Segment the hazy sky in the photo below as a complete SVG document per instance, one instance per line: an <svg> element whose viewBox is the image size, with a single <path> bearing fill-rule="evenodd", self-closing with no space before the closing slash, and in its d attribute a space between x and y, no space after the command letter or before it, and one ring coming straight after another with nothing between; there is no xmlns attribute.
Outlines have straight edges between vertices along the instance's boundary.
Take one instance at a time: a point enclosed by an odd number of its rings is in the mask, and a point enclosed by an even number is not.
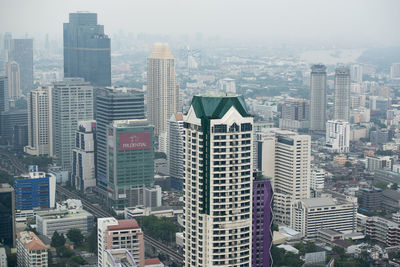
<svg viewBox="0 0 400 267"><path fill-rule="evenodd" d="M199 32L209 35L217 34L226 37L281 41L335 41L376 43L394 45L400 45L400 0L277 0L271 1L261 0L132 0L0 0L0 32L8 31L23 34L39 34L48 33L62 37L62 23L68 21L68 12L83 11L97 12L99 23L105 25L105 31L111 35L121 29L127 32L137 33L141 32L170 34L179 33L194 33Z"/></svg>

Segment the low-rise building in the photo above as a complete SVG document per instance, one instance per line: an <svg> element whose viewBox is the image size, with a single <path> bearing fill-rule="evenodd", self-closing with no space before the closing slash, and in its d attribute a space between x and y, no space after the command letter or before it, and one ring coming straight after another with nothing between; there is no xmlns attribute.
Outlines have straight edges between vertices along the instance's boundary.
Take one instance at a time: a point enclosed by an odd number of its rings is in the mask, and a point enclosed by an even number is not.
<svg viewBox="0 0 400 267"><path fill-rule="evenodd" d="M340 232L329 229L319 229L317 232L317 242L319 242L325 244L332 244L334 241L339 240L343 240L344 238L344 234Z"/></svg>
<svg viewBox="0 0 400 267"><path fill-rule="evenodd" d="M370 157L367 157L367 169L370 171L374 171L378 169L392 170L392 164L393 160L391 157L387 156L381 157L374 156Z"/></svg>
<svg viewBox="0 0 400 267"><path fill-rule="evenodd" d="M118 220L112 217L107 218L98 218L98 266L105 266L107 255L107 250L116 249L127 249L134 259L138 267L144 267L144 240L143 233L136 220L134 219Z"/></svg>
<svg viewBox="0 0 400 267"><path fill-rule="evenodd" d="M38 267L48 267L48 247L37 237L35 233L28 231L24 231L17 234L17 267L31 267L33 266Z"/></svg>
<svg viewBox="0 0 400 267"><path fill-rule="evenodd" d="M399 210L400 208L400 192L393 190L384 190L382 193L382 200L381 198L382 204L382 209L384 209L391 212L395 212Z"/></svg>
<svg viewBox="0 0 400 267"><path fill-rule="evenodd" d="M148 259L145 259L145 267L164 267L164 264L157 258L152 258Z"/></svg>
<svg viewBox="0 0 400 267"><path fill-rule="evenodd" d="M314 239L318 237L318 229L329 229L345 233L354 232L356 229L357 198L347 199L343 199L328 197L321 197L319 198L301 199L292 203L291 214L291 228L302 233L302 235L308 239Z"/></svg>
<svg viewBox="0 0 400 267"><path fill-rule="evenodd" d="M123 248L119 249L113 249L105 250L105 259L103 263L103 265L99 265L99 267L123 267L125 266L136 267L138 266L135 261L132 255L127 249Z"/></svg>
<svg viewBox="0 0 400 267"><path fill-rule="evenodd" d="M372 240L380 242L389 246L396 246L400 245L400 225L394 222L377 216L372 217L368 218L366 228L366 235L370 236Z"/></svg>
<svg viewBox="0 0 400 267"><path fill-rule="evenodd" d="M53 210L43 211L37 212L36 217L37 230L39 234L45 235L49 238L51 238L56 230L60 234L65 234L71 229L75 228L80 229L83 234L89 234L93 229L93 225L94 219L93 215L86 211L82 209L63 209L59 210Z"/></svg>
<svg viewBox="0 0 400 267"><path fill-rule="evenodd" d="M376 211L381 209L382 197L382 189L373 187L371 188L364 188L360 189L359 194L359 205L360 209L362 209L366 211Z"/></svg>
<svg viewBox="0 0 400 267"><path fill-rule="evenodd" d="M398 173L391 171L383 169L378 169L374 171L374 181L380 181L388 183L393 183L400 184L400 173Z"/></svg>
<svg viewBox="0 0 400 267"><path fill-rule="evenodd" d="M7 257L6 252L4 247L0 247L0 266L4 266L4 267L8 266L7 259Z"/></svg>

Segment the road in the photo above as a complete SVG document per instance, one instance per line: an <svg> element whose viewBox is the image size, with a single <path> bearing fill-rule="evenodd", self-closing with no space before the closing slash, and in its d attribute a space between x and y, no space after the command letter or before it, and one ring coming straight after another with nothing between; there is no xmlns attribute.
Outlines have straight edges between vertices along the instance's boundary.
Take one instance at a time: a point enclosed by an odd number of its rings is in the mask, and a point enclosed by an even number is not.
<svg viewBox="0 0 400 267"><path fill-rule="evenodd" d="M7 151L1 150L0 151L0 158L8 160L14 167L19 173L17 175L28 172L27 171L27 167L22 164L13 154Z"/></svg>
<svg viewBox="0 0 400 267"><path fill-rule="evenodd" d="M88 201L84 199L78 195L59 185L57 185L57 194L61 194L66 196L70 198L77 199L81 200L83 207L91 213L98 218L108 217L112 217L111 214L94 205ZM152 246L164 253L168 255L175 260L183 264L184 260L183 255L179 254L174 250L166 246L159 241L147 235L144 235L144 240Z"/></svg>

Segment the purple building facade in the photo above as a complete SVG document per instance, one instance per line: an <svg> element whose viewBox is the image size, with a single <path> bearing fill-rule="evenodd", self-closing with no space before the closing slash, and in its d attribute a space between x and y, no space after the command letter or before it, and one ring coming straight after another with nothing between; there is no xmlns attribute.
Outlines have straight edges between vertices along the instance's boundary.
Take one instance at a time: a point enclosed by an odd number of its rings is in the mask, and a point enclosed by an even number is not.
<svg viewBox="0 0 400 267"><path fill-rule="evenodd" d="M260 176L253 181L253 194L252 227L252 267L260 267L271 266L271 259L270 252L272 237L271 231L272 217L271 205L272 195L271 181L265 178Z"/></svg>

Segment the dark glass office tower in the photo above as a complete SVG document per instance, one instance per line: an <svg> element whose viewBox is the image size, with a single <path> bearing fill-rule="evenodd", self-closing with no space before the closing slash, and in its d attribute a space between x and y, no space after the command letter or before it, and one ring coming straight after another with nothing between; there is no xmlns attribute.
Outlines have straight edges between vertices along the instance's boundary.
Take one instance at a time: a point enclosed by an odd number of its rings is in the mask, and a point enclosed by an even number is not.
<svg viewBox="0 0 400 267"><path fill-rule="evenodd" d="M29 92L33 89L33 39L12 39L11 45L11 49L9 52L9 56L8 61L10 62L14 61L18 63L20 70L20 87L23 94L27 94Z"/></svg>
<svg viewBox="0 0 400 267"><path fill-rule="evenodd" d="M104 34L104 26L97 24L97 13L69 13L69 23L64 23L63 28L64 54L64 77L81 77L92 84L94 86L111 86L111 66L110 43L110 38Z"/></svg>
<svg viewBox="0 0 400 267"><path fill-rule="evenodd" d="M0 184L0 243L2 243L9 247L15 247L15 202L14 189L8 184Z"/></svg>
<svg viewBox="0 0 400 267"><path fill-rule="evenodd" d="M123 88L106 88L97 90L97 95L95 103L95 116L97 124L96 140L97 142L97 187L99 191L104 193L107 187L107 127L112 121L117 120L144 119L145 115L144 97L144 93L133 89Z"/></svg>

